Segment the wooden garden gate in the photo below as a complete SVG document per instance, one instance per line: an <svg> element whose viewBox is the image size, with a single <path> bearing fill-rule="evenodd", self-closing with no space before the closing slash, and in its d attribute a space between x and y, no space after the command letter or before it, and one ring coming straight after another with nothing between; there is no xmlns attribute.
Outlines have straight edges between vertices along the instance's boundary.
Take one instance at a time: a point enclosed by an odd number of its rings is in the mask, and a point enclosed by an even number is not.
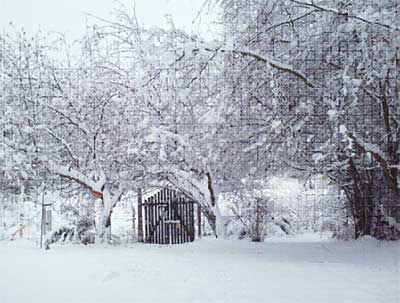
<svg viewBox="0 0 400 303"><path fill-rule="evenodd" d="M148 243L169 244L175 244L188 242L192 242L195 238L194 217L194 206L195 202L179 192L171 189L165 188L148 198L138 207L142 207L144 223L144 242Z"/></svg>

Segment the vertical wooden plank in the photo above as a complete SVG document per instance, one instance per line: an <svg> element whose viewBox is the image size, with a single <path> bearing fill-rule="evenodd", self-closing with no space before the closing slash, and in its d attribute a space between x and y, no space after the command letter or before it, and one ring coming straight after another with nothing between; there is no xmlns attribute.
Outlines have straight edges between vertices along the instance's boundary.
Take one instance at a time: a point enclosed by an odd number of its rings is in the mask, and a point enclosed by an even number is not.
<svg viewBox="0 0 400 303"><path fill-rule="evenodd" d="M195 237L195 230L194 225L195 227L194 220L194 205L193 201L190 201L191 209L191 232L192 230L191 240L194 241Z"/></svg>
<svg viewBox="0 0 400 303"><path fill-rule="evenodd" d="M199 203L197 203L197 222L198 234L198 238L201 238L201 208Z"/></svg>
<svg viewBox="0 0 400 303"><path fill-rule="evenodd" d="M167 239L167 227L165 223L164 223L167 219L167 197L165 187L162 192L162 198L164 206L163 211L164 211L163 218L163 225L162 229L163 237L163 244L167 244L168 240Z"/></svg>
<svg viewBox="0 0 400 303"><path fill-rule="evenodd" d="M147 208L148 224L148 242L151 243L151 215L150 217L151 211L151 198L149 197L147 201Z"/></svg>
<svg viewBox="0 0 400 303"><path fill-rule="evenodd" d="M184 243L185 241L185 224L184 207L184 199L185 198L181 197L180 202L180 209L181 225L181 243Z"/></svg>
<svg viewBox="0 0 400 303"><path fill-rule="evenodd" d="M177 218L176 213L176 193L173 189L172 194L172 212L174 222ZM173 222L172 227L173 244L177 244L177 224L174 223Z"/></svg>
<svg viewBox="0 0 400 303"><path fill-rule="evenodd" d="M182 228L183 228L181 220L182 219L181 214L181 207L182 203L181 202L182 198L179 194L179 197L177 199L177 208L176 206L177 212L177 217L180 221L179 222L178 228L177 243L182 243Z"/></svg>
<svg viewBox="0 0 400 303"><path fill-rule="evenodd" d="M183 241L183 242L187 242L187 231L188 227L187 220L187 202L185 197L185 200L183 204L183 219L185 226Z"/></svg>
<svg viewBox="0 0 400 303"><path fill-rule="evenodd" d="M164 220L167 221L168 219L168 204L167 191L168 190L164 189L164 201L165 205L164 210ZM164 244L168 244L169 243L168 234L168 226L166 222L164 225Z"/></svg>
<svg viewBox="0 0 400 303"><path fill-rule="evenodd" d="M192 238L191 221L191 205L190 201L187 201L188 215L187 213L188 225L188 232L189 230L188 237L188 242L190 242Z"/></svg>
<svg viewBox="0 0 400 303"><path fill-rule="evenodd" d="M175 220L178 222L179 222L179 198L180 200L179 192L177 191L175 191ZM180 242L179 238L180 236L180 228L179 223L177 223L176 225L175 223L176 236L176 240L175 240L178 245Z"/></svg>
<svg viewBox="0 0 400 303"><path fill-rule="evenodd" d="M166 205L165 220L168 221L169 219L170 208L169 199L169 192L167 187L165 190L165 202L167 203ZM169 223L166 223L165 226L165 244L169 244Z"/></svg>
<svg viewBox="0 0 400 303"><path fill-rule="evenodd" d="M161 244L165 244L165 234L164 217L163 219L164 213L165 193L165 189L162 189L160 193L160 197L162 205L161 212L161 223L160 221L161 226L160 230L161 236Z"/></svg>
<svg viewBox="0 0 400 303"><path fill-rule="evenodd" d="M160 206L160 197L161 195L160 190L157 194L156 210L157 224L157 243L161 243L161 237L160 233L161 229L161 224L160 219L161 221Z"/></svg>
<svg viewBox="0 0 400 303"><path fill-rule="evenodd" d="M150 235L151 243L154 243L154 226L155 228L154 219L154 196L151 196L150 201L150 220L151 224L150 231Z"/></svg>
<svg viewBox="0 0 400 303"><path fill-rule="evenodd" d="M147 204L147 208L148 224L148 239L149 243L153 243L151 241L151 229L152 225L151 214L151 198L148 198Z"/></svg>
<svg viewBox="0 0 400 303"><path fill-rule="evenodd" d="M170 215L169 219L171 222L174 218L173 211L173 193L171 189L169 189L169 193L170 211ZM169 226L170 240L170 244L174 244L174 227L172 223L170 223Z"/></svg>
<svg viewBox="0 0 400 303"><path fill-rule="evenodd" d="M174 216L174 199L173 190L170 189L170 204L171 214L170 219L171 221L175 219ZM171 223L170 226L171 244L175 244L175 224Z"/></svg>
<svg viewBox="0 0 400 303"><path fill-rule="evenodd" d="M148 239L149 237L149 243L153 243L152 238L151 231L153 228L153 218L151 216L151 209L153 206L151 204L151 198L153 197L149 197L148 203L147 205L149 220L149 234Z"/></svg>
<svg viewBox="0 0 400 303"><path fill-rule="evenodd" d="M156 201L156 225L157 223L156 232L156 243L160 243L160 213L158 207L159 209L160 203L159 204L160 196L160 192L157 192Z"/></svg>
<svg viewBox="0 0 400 303"><path fill-rule="evenodd" d="M145 231L144 237L146 244L149 240L149 215L147 210L148 206L147 203L149 202L147 198L144 202L144 233Z"/></svg>
<svg viewBox="0 0 400 303"><path fill-rule="evenodd" d="M189 201L189 227L190 225L189 229L190 231L189 240L190 242L193 241L193 206L192 201Z"/></svg>
<svg viewBox="0 0 400 303"><path fill-rule="evenodd" d="M191 213L191 209L192 211L191 206L191 201L189 201L187 202L188 206L188 228L189 232L188 237L188 242L191 242L192 240L192 234Z"/></svg>
<svg viewBox="0 0 400 303"><path fill-rule="evenodd" d="M144 202L144 225L145 233L144 237L146 244L148 241L148 221L147 204L147 198Z"/></svg>
<svg viewBox="0 0 400 303"><path fill-rule="evenodd" d="M153 221L153 243L157 243L156 240L156 226L157 222L156 213L156 195L157 194L153 195L152 201L153 205L152 209Z"/></svg>
<svg viewBox="0 0 400 303"><path fill-rule="evenodd" d="M137 195L137 206L138 212L137 210L138 220L138 240L139 242L143 242L144 241L143 236L143 221L142 206L142 192L141 188L138 188Z"/></svg>
<svg viewBox="0 0 400 303"><path fill-rule="evenodd" d="M185 227L186 229L185 224L184 209L185 197L181 197L180 202L180 214L182 223L181 236L181 243L185 243L185 232L186 234Z"/></svg>
<svg viewBox="0 0 400 303"><path fill-rule="evenodd" d="M154 243L158 243L158 232L157 234L158 225L157 208L158 210L157 199L157 194L158 194L157 192L154 196L154 213L153 211L154 217Z"/></svg>
<svg viewBox="0 0 400 303"><path fill-rule="evenodd" d="M176 191L175 194L175 220L178 221L179 219L179 192ZM175 223L176 235L176 243L178 244L180 243L179 239L180 233L180 227L178 222L176 225Z"/></svg>
<svg viewBox="0 0 400 303"><path fill-rule="evenodd" d="M171 189L168 189L168 193L169 209L169 213L168 220L171 221L173 219L172 214L172 200L171 198L172 194ZM169 244L172 244L173 239L172 234L172 228L171 223L168 224L169 240Z"/></svg>
<svg viewBox="0 0 400 303"><path fill-rule="evenodd" d="M157 207L156 202L157 196L156 193L153 197L153 220L154 224L153 231L153 243L157 243L156 232L157 220L156 213Z"/></svg>
<svg viewBox="0 0 400 303"><path fill-rule="evenodd" d="M187 212L186 216L187 222L188 231L187 238L187 242L190 242L191 238L191 234L190 219L190 201L187 200L186 203L187 208Z"/></svg>

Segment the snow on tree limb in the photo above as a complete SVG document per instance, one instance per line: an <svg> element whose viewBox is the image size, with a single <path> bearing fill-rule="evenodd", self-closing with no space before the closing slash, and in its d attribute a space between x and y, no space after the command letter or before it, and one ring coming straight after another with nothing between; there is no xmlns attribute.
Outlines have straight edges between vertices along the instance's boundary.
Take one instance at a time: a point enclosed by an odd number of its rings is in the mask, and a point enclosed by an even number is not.
<svg viewBox="0 0 400 303"><path fill-rule="evenodd" d="M198 52L202 50L209 52L231 53L243 56L244 57L249 57L261 62L265 63L276 69L293 75L303 81L308 87L313 88L315 87L307 78L303 73L295 69L291 65L281 62L277 61L277 60L266 55L263 55L251 50L243 49L233 49L221 47L213 48L206 46L202 48L196 48L192 49L192 52Z"/></svg>
<svg viewBox="0 0 400 303"><path fill-rule="evenodd" d="M351 13L346 11L342 11L332 8L324 6L317 4L313 1L309 2L306 1L290 0L292 2L303 6L312 8L319 11L327 12L336 14L342 16L355 19L362 22L366 23L370 25L375 25L383 27L387 29L392 30L393 28L389 25L381 22L370 20L364 17L358 15L352 14Z"/></svg>
<svg viewBox="0 0 400 303"><path fill-rule="evenodd" d="M105 178L104 174L100 174L100 177L98 181L95 181L79 171L69 166L63 166L55 164L51 162L48 167L51 171L63 177L65 177L75 181L87 187L96 192L97 192L101 193L104 189L105 182Z"/></svg>

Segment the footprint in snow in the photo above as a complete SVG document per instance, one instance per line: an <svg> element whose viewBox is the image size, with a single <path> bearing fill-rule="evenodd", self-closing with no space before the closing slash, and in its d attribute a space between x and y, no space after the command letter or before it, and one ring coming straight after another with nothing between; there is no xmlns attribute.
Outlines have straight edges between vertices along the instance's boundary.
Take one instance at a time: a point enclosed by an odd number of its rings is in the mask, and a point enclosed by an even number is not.
<svg viewBox="0 0 400 303"><path fill-rule="evenodd" d="M115 272L111 271L113 272L109 272L103 279L102 282L105 283L110 281L114 279L119 277L120 275L119 273Z"/></svg>

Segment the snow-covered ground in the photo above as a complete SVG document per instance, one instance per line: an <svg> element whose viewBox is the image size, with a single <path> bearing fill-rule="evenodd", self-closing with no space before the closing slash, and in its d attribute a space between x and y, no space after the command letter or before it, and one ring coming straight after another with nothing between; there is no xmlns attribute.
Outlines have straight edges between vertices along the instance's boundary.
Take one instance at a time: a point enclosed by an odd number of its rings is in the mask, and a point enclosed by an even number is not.
<svg viewBox="0 0 400 303"><path fill-rule="evenodd" d="M48 251L38 249L33 242L13 241L0 241L0 303L23 303L30 302L51 303L74 302L78 303L95 302L120 303L171 302L246 302L335 303L400 302L400 275L399 270L400 246L398 242L380 242L370 239L353 242L344 242L322 239L315 235L308 235L300 238L290 239L271 239L264 243L250 243L246 241L203 239L188 244L169 246L134 244L128 247L114 247L55 245Z"/></svg>

